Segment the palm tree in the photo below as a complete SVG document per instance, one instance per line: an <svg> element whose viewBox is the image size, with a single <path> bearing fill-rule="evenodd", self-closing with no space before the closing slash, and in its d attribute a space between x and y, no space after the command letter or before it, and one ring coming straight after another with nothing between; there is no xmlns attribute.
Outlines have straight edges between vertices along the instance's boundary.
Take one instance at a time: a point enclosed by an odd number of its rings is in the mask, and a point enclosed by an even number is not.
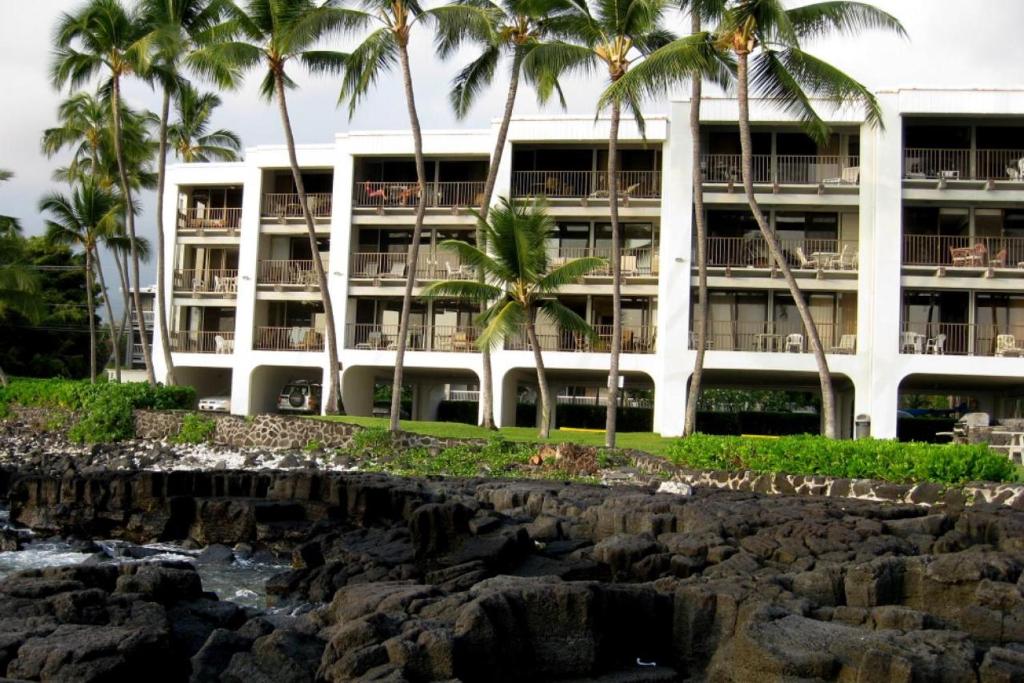
<svg viewBox="0 0 1024 683"><path fill-rule="evenodd" d="M734 2L726 11L717 32L718 45L735 55L743 183L747 202L771 253L783 276L808 335L809 346L816 360L822 396L823 432L829 438L836 437L836 424L834 390L823 346L816 326L779 242L776 232L766 219L756 199L753 184L749 101L751 87L762 96L797 116L810 136L821 144L827 140L829 129L811 105L810 97L823 97L836 104L857 103L863 105L869 125L881 125L881 112L877 100L867 88L842 71L801 49L802 39L817 39L833 33L855 34L864 30L879 28L905 35L903 27L896 18L868 4L838 0L816 3L786 10L781 0L743 0Z"/></svg>
<svg viewBox="0 0 1024 683"><path fill-rule="evenodd" d="M628 71L633 61L671 41L674 36L662 27L662 18L667 6L667 0L596 0L593 13L586 3L573 3L571 12L552 21L553 28L566 39L537 52L549 63L586 71L599 64L606 68L610 86L620 80ZM636 100L613 98L607 101L610 108L607 177L611 230L611 258L613 321L610 351L605 446L615 447L620 358L622 335L621 306L621 239L618 207L619 191L619 172L618 137L623 104L629 107L642 131L644 122Z"/></svg>
<svg viewBox="0 0 1024 683"><path fill-rule="evenodd" d="M125 225L131 241L131 277L136 286L133 291L134 306L137 312L143 310L139 290L139 256L136 248L135 209L123 141L121 92L122 82L127 76L146 74L150 67L144 39L147 28L138 12L124 7L119 0L90 0L77 13L61 15L56 34L56 56L52 70L53 83L59 90L67 84L73 91L100 73L105 73L104 91L109 92L115 156L123 201ZM148 341L145 334L143 316L138 315L140 339L149 383L155 386L156 380Z"/></svg>
<svg viewBox="0 0 1024 683"><path fill-rule="evenodd" d="M340 71L345 61L344 53L315 49L322 40L361 21L361 13L334 7L332 0L319 3L312 0L248 0L245 10L232 3L226 3L226 22L201 37L199 46L188 59L196 70L221 82L229 82L235 73L264 65L267 69L259 90L266 101L276 100L285 136L293 180L306 225L311 253L318 254L314 219L310 209L296 153L293 133L287 105L286 91L297 86L285 70L290 61L299 61L314 74ZM340 372L336 327L328 280L320 258L312 258L313 265L319 284L325 318L330 374L325 410L329 414L338 413Z"/></svg>
<svg viewBox="0 0 1024 683"><path fill-rule="evenodd" d="M505 105L482 194L480 214L485 221L491 203L521 77L525 75L528 82L535 82L544 77L531 69L534 65L530 57L536 47L545 41L548 19L565 12L568 6L567 0L458 0L452 4L428 10L436 25L436 40L439 56L446 58L469 42L479 45L481 50L477 57L464 67L453 81L450 100L457 117L463 119L483 90L492 83L497 66L503 57L510 58ZM485 347L482 351L482 369L481 398L483 405L482 427L493 430L493 380L491 366L490 349ZM483 233L477 230L476 243L482 247Z"/></svg>
<svg viewBox="0 0 1024 683"><path fill-rule="evenodd" d="M7 233L0 232L0 316L4 315L8 310L17 311L34 323L41 317L42 309L38 295L39 289L39 275L24 263L24 238L12 231ZM6 375L0 367L0 386L7 386L8 382ZM0 179L5 179L3 174L8 173L0 171Z"/></svg>
<svg viewBox="0 0 1024 683"><path fill-rule="evenodd" d="M478 342L480 348L494 348L509 336L525 330L535 361L541 406L540 439L548 438L551 418L551 403L542 354L536 331L538 313L542 313L563 331L589 338L595 338L594 330L582 317L559 302L555 296L561 288L606 265L605 259L593 257L574 259L556 267L550 265L546 244L554 232L554 223L543 204L514 204L503 197L485 219L478 214L479 228L484 234L489 250L458 240L447 240L441 245L455 251L461 259L484 273L484 281L451 280L434 283L423 290L425 296L451 296L489 303L479 320L483 327Z"/></svg>
<svg viewBox="0 0 1024 683"><path fill-rule="evenodd" d="M233 131L225 129L209 130L213 111L222 104L220 97L214 93L201 93L187 83L182 83L174 99L176 118L168 127L168 141L177 158L185 163L219 161L236 161L240 158L241 140Z"/></svg>
<svg viewBox="0 0 1024 683"><path fill-rule="evenodd" d="M0 237L7 235L13 236L21 232L21 228L20 223L17 218L10 216L0 215ZM0 182L5 182L11 179L15 175L11 171L0 169Z"/></svg>
<svg viewBox="0 0 1024 683"><path fill-rule="evenodd" d="M350 115L371 86L393 67L397 57L401 69L405 98L414 144L414 154L417 177L418 195L413 232L407 258L407 272L398 335L391 402L389 430L396 433L399 429L404 360L408 339L408 330L427 195L426 178L421 129L416 105L408 51L408 43L412 28L426 16L416 0L360 0L364 9L352 27L375 27L345 59L345 73L340 95L341 99L348 99Z"/></svg>
<svg viewBox="0 0 1024 683"><path fill-rule="evenodd" d="M95 267L100 274L102 297L106 303L112 340L114 339L113 318L98 256L98 249L102 236L115 233L117 229L117 217L122 208L119 200L111 191L102 189L96 183L90 182L73 188L70 196L53 193L44 196L39 205L40 211L49 213L51 218L46 221L46 239L52 243L80 247L84 254L84 272L90 336L90 379L93 384L96 380L96 333L93 273ZM114 343L115 364L120 368L120 358L116 343Z"/></svg>

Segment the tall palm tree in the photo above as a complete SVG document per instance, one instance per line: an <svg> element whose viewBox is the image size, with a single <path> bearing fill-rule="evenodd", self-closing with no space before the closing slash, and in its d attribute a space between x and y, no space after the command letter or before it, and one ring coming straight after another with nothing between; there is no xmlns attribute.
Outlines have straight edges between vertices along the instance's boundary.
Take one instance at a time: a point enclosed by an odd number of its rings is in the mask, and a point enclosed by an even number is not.
<svg viewBox="0 0 1024 683"><path fill-rule="evenodd" d="M139 257L136 246L135 210L122 136L122 83L125 78L148 73L151 67L144 38L147 28L137 10L125 8L119 0L90 0L74 14L63 13L59 21L55 38L56 55L52 70L53 83L59 90L67 84L73 91L99 74L104 74L103 91L109 92L115 156L123 201L125 224L131 241L131 276L134 283L133 298L136 311L142 310L139 288ZM149 383L155 386L156 380L149 345L145 332L143 316L138 315L140 341Z"/></svg>
<svg viewBox="0 0 1024 683"><path fill-rule="evenodd" d="M550 64L558 64L572 69L588 71L598 65L606 69L609 84L613 85L627 73L632 63L646 54L670 42L674 36L661 25L668 0L596 0L593 10L584 2L574 2L570 13L552 20L552 25L564 40L537 51ZM621 235L618 206L619 196L619 167L618 138L623 105L629 107L642 132L643 120L637 100L613 98L606 101L610 109L610 121L608 145L607 184L611 230L611 257L613 325L610 348L605 445L615 447L620 360L622 336L621 303Z"/></svg>
<svg viewBox="0 0 1024 683"><path fill-rule="evenodd" d="M781 271L808 335L809 346L816 360L822 396L823 432L829 439L836 436L834 387L817 327L790 268L775 231L766 219L756 199L753 184L749 99L751 89L797 116L810 136L820 143L826 142L829 130L810 102L811 97L823 97L836 104L858 103L864 107L867 123L881 125L880 107L874 95L863 85L838 69L803 50L800 42L805 39L817 39L835 33L852 35L867 29L882 29L905 35L903 27L896 18L868 4L839 0L816 3L786 10L781 0L735 0L725 12L717 33L719 45L735 55L743 183L746 199L773 258Z"/></svg>
<svg viewBox="0 0 1024 683"><path fill-rule="evenodd" d="M233 3L225 3L226 21L200 38L200 44L188 58L196 70L221 82L229 82L236 73L263 66L267 68L259 91L266 101L276 100L285 136L293 180L306 225L311 253L318 254L314 219L310 209L296 153L293 133L287 105L286 91L297 85L285 71L290 62L298 61L313 73L340 72L345 61L344 53L316 49L323 40L362 21L361 13L334 7L333 0L248 0L244 9ZM331 375L325 409L328 414L338 413L340 372L336 326L328 279L321 260L313 257L313 265L319 284L326 322L326 333Z"/></svg>
<svg viewBox="0 0 1024 683"><path fill-rule="evenodd" d="M233 131L226 129L209 130L212 116L215 109L221 105L221 99L216 93L200 92L187 83L181 83L174 99L174 105L176 117L168 127L168 142L178 159L186 163L218 161L236 161L240 158L241 140Z"/></svg>
<svg viewBox="0 0 1024 683"><path fill-rule="evenodd" d="M459 240L446 240L441 246L454 250L463 261L484 273L484 281L453 280L434 283L425 288L424 296L453 296L487 303L488 307L480 317L483 327L478 342L480 348L494 348L507 337L525 331L534 356L541 406L540 438L548 438L551 418L551 403L542 352L536 332L538 314L542 313L564 331L590 338L595 336L593 329L582 317L559 302L555 296L561 288L606 265L605 259L593 257L575 259L553 268L545 246L555 227L543 204L514 204L504 198L489 212L487 220L478 214L479 226L490 250Z"/></svg>
<svg viewBox="0 0 1024 683"><path fill-rule="evenodd" d="M492 83L499 63L504 58L509 59L508 82L504 108L482 195L480 214L485 221L491 203L521 78L525 76L528 82L535 82L544 77L536 72L530 56L535 48L546 40L548 19L568 11L568 0L458 0L454 3L428 10L436 25L436 43L440 57L446 58L468 43L480 46L480 53L461 70L453 81L450 100L457 117L463 119L486 87ZM483 406L482 428L494 429L493 388L490 348L481 348L482 362L481 399ZM477 244L485 248L482 231L478 230L476 236Z"/></svg>
<svg viewBox="0 0 1024 683"><path fill-rule="evenodd" d="M20 223L17 218L10 216L0 215L0 237L7 235L15 235L21 233L21 228ZM15 175L11 171L0 169L0 182L5 182L11 179Z"/></svg>
<svg viewBox="0 0 1024 683"><path fill-rule="evenodd" d="M352 50L345 60L345 73L340 95L341 99L348 99L350 115L372 85L394 66L397 57L400 66L407 109L413 138L418 194L413 232L407 258L407 272L398 335L391 402L389 430L395 432L399 430L404 361L408 338L408 330L427 195L426 177L421 128L416 105L408 51L408 43L413 27L427 17L416 0L361 0L362 10L352 27L373 28L360 44Z"/></svg>
<svg viewBox="0 0 1024 683"><path fill-rule="evenodd" d="M101 280L101 296L106 303L112 341L114 337L113 318L98 256L98 250L102 237L117 232L117 216L121 210L121 203L111 191L103 189L92 181L72 188L70 196L57 193L47 194L39 203L39 211L49 213L51 217L46 220L46 239L52 243L80 247L84 254L84 270L90 341L90 381L95 384L97 371L97 348L93 273L98 268ZM113 346L117 367L120 368L120 356L115 342Z"/></svg>
<svg viewBox="0 0 1024 683"><path fill-rule="evenodd" d="M35 323L42 316L42 308L38 294L40 285L38 274L25 264L24 251L25 239L11 229L10 233L0 232L0 317L9 310L16 311ZM7 386L8 382L6 375L0 367L0 386Z"/></svg>

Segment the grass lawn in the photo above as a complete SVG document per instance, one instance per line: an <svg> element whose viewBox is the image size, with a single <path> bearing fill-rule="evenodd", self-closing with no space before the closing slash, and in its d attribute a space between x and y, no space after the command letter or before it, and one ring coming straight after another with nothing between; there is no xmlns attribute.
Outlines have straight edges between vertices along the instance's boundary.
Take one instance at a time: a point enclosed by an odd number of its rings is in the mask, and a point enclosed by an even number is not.
<svg viewBox="0 0 1024 683"><path fill-rule="evenodd" d="M412 421L402 420L401 424L402 430L443 438L488 438L495 433L471 424L425 421ZM617 447L635 449L657 454L666 454L669 445L678 439L672 438L664 438L657 434L644 432L640 433L618 433L617 438ZM548 443L572 442L585 445L604 446L604 431L552 430ZM514 427L506 427L497 431L505 438L511 441L538 442L536 428ZM320 419L346 422L368 427L388 428L388 418L346 416L321 417Z"/></svg>

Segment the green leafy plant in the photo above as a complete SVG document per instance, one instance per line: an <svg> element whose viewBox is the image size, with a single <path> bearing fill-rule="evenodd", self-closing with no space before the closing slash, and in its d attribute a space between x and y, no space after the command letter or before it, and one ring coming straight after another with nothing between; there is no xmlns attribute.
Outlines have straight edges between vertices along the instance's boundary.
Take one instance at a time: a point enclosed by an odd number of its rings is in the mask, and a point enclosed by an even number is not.
<svg viewBox="0 0 1024 683"><path fill-rule="evenodd" d="M303 450L307 452L313 452L322 450L323 446L322 442L316 439L310 439L305 445Z"/></svg>
<svg viewBox="0 0 1024 683"><path fill-rule="evenodd" d="M195 444L208 442L212 437L216 428L216 421L212 418L198 414L190 413L184 416L178 433L173 440L176 443L186 443Z"/></svg>
<svg viewBox="0 0 1024 683"><path fill-rule="evenodd" d="M134 436L133 404L126 395L113 392L107 392L96 395L84 407L82 418L69 430L68 437L75 442L95 443L120 441Z"/></svg>

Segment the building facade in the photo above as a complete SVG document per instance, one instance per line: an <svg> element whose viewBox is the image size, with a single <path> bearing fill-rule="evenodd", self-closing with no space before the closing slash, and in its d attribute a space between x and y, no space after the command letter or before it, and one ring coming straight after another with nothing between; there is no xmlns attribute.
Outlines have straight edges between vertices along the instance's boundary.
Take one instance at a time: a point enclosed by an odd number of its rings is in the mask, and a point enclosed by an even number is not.
<svg viewBox="0 0 1024 683"><path fill-rule="evenodd" d="M765 102L752 102L755 189L794 269L825 346L837 393L841 432L850 435L856 415L868 416L873 436L895 437L901 395L969 396L972 408L1005 417L1018 417L1024 389L1024 273L1024 92L903 90L879 93L884 126L865 126L862 112L843 109L824 113L833 130L827 145L816 144L789 118ZM298 156L319 238L312 254L283 146L250 148L244 162L180 165L169 168L165 217L171 342L179 377L205 395L230 393L235 414L274 410L281 386L296 379L328 382L323 313L312 259L321 259L328 273L340 343L342 397L348 414L372 415L381 387L390 386L407 256L417 201L427 202L416 289L438 279L470 277L472 272L438 244L448 238L471 239L496 129L425 132L428 190L418 194L410 134L398 131L339 134L333 144L300 146ZM689 106L672 102L668 116L648 118L645 137L630 122L621 131L623 353L621 363L625 405L653 406L653 428L665 435L679 434L694 355L692 330L696 285ZM702 105L702 170L708 237L710 307L705 386L817 391L816 367L791 296L767 255L742 192L736 100L708 98ZM519 117L512 121L495 194L523 200L544 195L558 227L548 246L552 260L611 255L606 159L608 122L587 117ZM413 307L406 358L410 416L433 420L444 401L476 398L482 365L475 345L474 306L460 300L417 300ZM611 321L611 278L600 271L561 291L559 299L595 326L599 341L586 341L544 324L539 335L552 388L561 405L601 401L606 382ZM496 419L508 426L535 391L535 369L525 336L512 336L492 357Z"/></svg>

